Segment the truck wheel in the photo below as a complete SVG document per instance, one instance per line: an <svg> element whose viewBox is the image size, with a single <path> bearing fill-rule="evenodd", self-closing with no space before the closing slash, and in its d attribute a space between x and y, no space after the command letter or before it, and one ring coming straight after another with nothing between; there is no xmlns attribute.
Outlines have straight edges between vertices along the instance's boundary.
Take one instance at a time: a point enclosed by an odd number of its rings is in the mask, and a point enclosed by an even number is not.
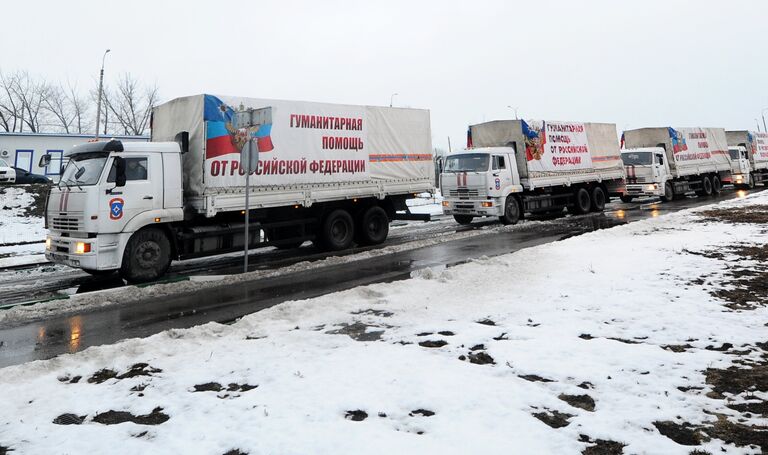
<svg viewBox="0 0 768 455"><path fill-rule="evenodd" d="M470 215L454 215L454 218L456 222L462 225L470 225L474 217Z"/></svg>
<svg viewBox="0 0 768 455"><path fill-rule="evenodd" d="M597 186L592 189L591 199L592 211L596 212L600 212L604 211L606 203L606 195L604 191L601 186Z"/></svg>
<svg viewBox="0 0 768 455"><path fill-rule="evenodd" d="M713 194L717 195L721 193L722 187L721 181L720 180L718 176L713 176L712 181L712 186Z"/></svg>
<svg viewBox="0 0 768 455"><path fill-rule="evenodd" d="M362 245L375 245L383 243L386 239L388 235L389 223L389 219L384 209L379 206L372 206L366 210L359 219L357 230L358 243Z"/></svg>
<svg viewBox="0 0 768 455"><path fill-rule="evenodd" d="M519 220L521 216L521 210L520 205L516 197L512 195L508 195L505 201L504 210L504 214L499 217L500 221L505 225L512 225L516 224Z"/></svg>
<svg viewBox="0 0 768 455"><path fill-rule="evenodd" d="M345 210L341 209L337 209L328 214L325 219L322 226L321 236L323 245L327 250L336 251L346 249L352 245L354 237L354 224L351 215Z"/></svg>
<svg viewBox="0 0 768 455"><path fill-rule="evenodd" d="M671 182L666 182L664 188L664 195L660 197L661 201L664 202L669 202L673 200L674 200L675 195L674 190L674 188Z"/></svg>
<svg viewBox="0 0 768 455"><path fill-rule="evenodd" d="M619 197L621 201L627 203L631 203L633 199L633 197L631 196L623 195Z"/></svg>
<svg viewBox="0 0 768 455"><path fill-rule="evenodd" d="M120 270L120 275L130 283L139 283L153 280L163 275L169 267L171 261L170 254L170 241L164 232L156 228L147 228L139 231L130 238L124 253Z"/></svg>
<svg viewBox="0 0 768 455"><path fill-rule="evenodd" d="M591 200L589 192L583 187L577 189L574 194L573 199L572 205L569 205L568 208L569 213L577 215L584 214L588 213L591 208Z"/></svg>
<svg viewBox="0 0 768 455"><path fill-rule="evenodd" d="M755 188L755 183L754 176L755 175L751 174L749 176L749 181L747 187L750 190Z"/></svg>
<svg viewBox="0 0 768 455"><path fill-rule="evenodd" d="M698 191L697 192L698 195L703 196L709 196L711 195L713 190L712 186L712 182L709 176L704 176L702 179L702 189Z"/></svg>

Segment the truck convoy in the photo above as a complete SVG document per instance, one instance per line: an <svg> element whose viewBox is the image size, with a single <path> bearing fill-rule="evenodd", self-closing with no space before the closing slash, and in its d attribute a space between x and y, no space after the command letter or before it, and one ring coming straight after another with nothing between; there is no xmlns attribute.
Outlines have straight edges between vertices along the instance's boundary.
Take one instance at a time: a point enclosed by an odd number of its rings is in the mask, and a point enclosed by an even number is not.
<svg viewBox="0 0 768 455"><path fill-rule="evenodd" d="M728 149L732 163L732 172L733 182L735 186L752 189L758 183L768 181L768 133L747 131L726 131Z"/></svg>
<svg viewBox="0 0 768 455"><path fill-rule="evenodd" d="M151 142L95 142L76 146L64 154L69 160L58 185L52 188L47 204L46 223L50 233L46 241L46 259L79 268L93 274L119 273L131 283L156 279L167 271L170 261L242 250L246 241L244 233L245 173L240 164L240 152L249 141L259 150L259 163L251 177L249 246L296 247L309 240L327 250L341 250L357 244L379 244L387 238L390 219L407 216L406 200L433 188L434 175L429 112L422 110L199 95L175 99L153 109ZM240 129L234 121L236 110L259 109L259 123Z"/></svg>
<svg viewBox="0 0 768 455"><path fill-rule="evenodd" d="M630 202L633 198L643 196L659 196L664 202L673 200L677 196L694 191L700 195L709 195L720 192L722 183L731 181L731 161L728 150L725 130L718 128L663 128L645 128L625 131L622 137L622 158L626 173L626 189L621 199L625 202Z"/></svg>
<svg viewBox="0 0 768 455"><path fill-rule="evenodd" d="M603 210L610 194L619 193L624 176L615 124L548 121L530 123L523 120L502 120L469 126L467 150L446 155L440 183L444 199L442 203L444 213L452 215L458 223L468 224L476 217L498 217L504 224L514 224L527 213L559 213L566 207L570 213L579 214Z"/></svg>

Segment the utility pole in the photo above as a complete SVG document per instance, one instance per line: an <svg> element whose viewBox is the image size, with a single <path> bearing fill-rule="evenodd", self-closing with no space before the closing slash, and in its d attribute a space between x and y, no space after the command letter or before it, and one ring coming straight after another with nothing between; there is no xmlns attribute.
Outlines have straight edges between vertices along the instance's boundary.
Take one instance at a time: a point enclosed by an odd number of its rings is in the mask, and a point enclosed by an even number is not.
<svg viewBox="0 0 768 455"><path fill-rule="evenodd" d="M99 88L98 92L97 111L97 117L96 126L95 139L99 139L99 126L101 110L101 105L103 86L104 67L106 55L111 51L107 48L103 55L101 68L100 73ZM106 127L106 120L105 122L105 129Z"/></svg>
<svg viewBox="0 0 768 455"><path fill-rule="evenodd" d="M519 108L508 105L509 106L506 106L514 111L515 119L516 120L518 120L518 109Z"/></svg>
<svg viewBox="0 0 768 455"><path fill-rule="evenodd" d="M757 132L761 132L759 120L756 117L755 120L757 127Z"/></svg>
<svg viewBox="0 0 768 455"><path fill-rule="evenodd" d="M762 119L763 123L763 132L768 132L768 127L766 127L766 124L765 113L768 108L764 108L761 112Z"/></svg>
<svg viewBox="0 0 768 455"><path fill-rule="evenodd" d="M400 94L398 93L393 93L390 98L390 102L389 107L393 107L393 98L398 95Z"/></svg>

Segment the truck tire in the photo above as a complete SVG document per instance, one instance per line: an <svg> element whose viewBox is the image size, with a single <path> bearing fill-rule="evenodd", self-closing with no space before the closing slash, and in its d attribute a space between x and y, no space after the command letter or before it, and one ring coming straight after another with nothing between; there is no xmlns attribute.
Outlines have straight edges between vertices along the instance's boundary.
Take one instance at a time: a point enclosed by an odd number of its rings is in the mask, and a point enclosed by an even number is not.
<svg viewBox="0 0 768 455"><path fill-rule="evenodd" d="M591 199L592 211L596 212L600 212L604 211L606 203L606 196L605 192L601 186L597 186L592 189L591 195Z"/></svg>
<svg viewBox="0 0 768 455"><path fill-rule="evenodd" d="M660 197L661 201L664 202L669 202L673 200L674 200L675 196L674 188L671 182L670 183L669 181L665 183L664 190L664 195Z"/></svg>
<svg viewBox="0 0 768 455"><path fill-rule="evenodd" d="M454 215L454 218L456 222L462 225L470 225L474 217L470 215Z"/></svg>
<svg viewBox="0 0 768 455"><path fill-rule="evenodd" d="M321 233L322 246L327 250L334 251L342 250L348 248L352 245L354 238L354 223L352 217L346 210L340 209L336 209L328 214L323 221Z"/></svg>
<svg viewBox="0 0 768 455"><path fill-rule="evenodd" d="M720 194L722 189L722 184L718 176L713 176L712 180L712 184L713 194L716 195Z"/></svg>
<svg viewBox="0 0 768 455"><path fill-rule="evenodd" d="M625 203L631 203L633 199L633 196L621 195L620 198L621 201Z"/></svg>
<svg viewBox="0 0 768 455"><path fill-rule="evenodd" d="M754 174L750 174L749 177L749 181L747 185L747 188L751 190L755 188L755 185Z"/></svg>
<svg viewBox="0 0 768 455"><path fill-rule="evenodd" d="M508 195L505 201L504 210L504 214L499 217L500 221L505 225L514 225L520 220L521 216L521 208L518 199L512 195Z"/></svg>
<svg viewBox="0 0 768 455"><path fill-rule="evenodd" d="M704 176L702 179L702 186L701 190L696 191L697 195L702 196L709 196L711 195L713 190L712 187L712 182L709 176Z"/></svg>
<svg viewBox="0 0 768 455"><path fill-rule="evenodd" d="M124 253L120 270L120 275L130 283L140 283L154 280L165 274L170 265L171 260L170 253L170 242L166 233L157 228L151 227L136 232L129 240Z"/></svg>
<svg viewBox="0 0 768 455"><path fill-rule="evenodd" d="M364 211L358 220L358 224L356 229L357 235L357 243L363 245L377 245L383 243L386 239L388 235L389 225L389 219L385 210L379 206L372 206Z"/></svg>
<svg viewBox="0 0 768 455"><path fill-rule="evenodd" d="M586 188L581 187L581 188L576 189L573 195L573 202L568 208L569 213L576 215L585 214L589 212L591 208L591 200L589 192Z"/></svg>

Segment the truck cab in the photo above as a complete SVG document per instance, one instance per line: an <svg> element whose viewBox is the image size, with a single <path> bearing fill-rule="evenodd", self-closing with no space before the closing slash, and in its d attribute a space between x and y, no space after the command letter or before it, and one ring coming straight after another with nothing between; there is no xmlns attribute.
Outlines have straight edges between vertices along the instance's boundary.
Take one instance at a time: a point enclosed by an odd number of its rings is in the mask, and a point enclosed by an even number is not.
<svg viewBox="0 0 768 455"><path fill-rule="evenodd" d="M621 154L626 176L626 185L622 201L629 202L635 197L658 196L664 201L673 199L673 194L666 194L672 191L672 186L667 184L671 177L670 167L666 159L665 149L661 147L647 147L622 150Z"/></svg>
<svg viewBox="0 0 768 455"><path fill-rule="evenodd" d="M179 145L175 143L158 143L122 142L113 140L109 142L94 142L76 146L64 154L68 162L57 185L52 187L46 209L46 226L49 230L45 255L49 261L80 268L92 274L107 274L118 270L130 280L138 280L147 270L140 269L162 266L166 268L170 261L170 237L158 240L157 236L135 235L155 224L162 225L166 223L183 220L181 168L181 157ZM125 255L130 242L133 252ZM167 264L163 264L163 255L168 256ZM41 160L41 165L45 165L46 155Z"/></svg>
<svg viewBox="0 0 768 455"><path fill-rule="evenodd" d="M516 164L514 147L493 147L465 150L446 155L440 177L440 187L443 194L443 212L448 215L453 215L456 221L462 224L468 224L476 217L498 216L503 222L507 222L504 215L507 211L505 207L509 194L520 193L522 189Z"/></svg>
<svg viewBox="0 0 768 455"><path fill-rule="evenodd" d="M752 174L752 170L746 147L742 146L729 146L728 150L731 160L731 172L733 184L738 187L754 188L755 182Z"/></svg>

